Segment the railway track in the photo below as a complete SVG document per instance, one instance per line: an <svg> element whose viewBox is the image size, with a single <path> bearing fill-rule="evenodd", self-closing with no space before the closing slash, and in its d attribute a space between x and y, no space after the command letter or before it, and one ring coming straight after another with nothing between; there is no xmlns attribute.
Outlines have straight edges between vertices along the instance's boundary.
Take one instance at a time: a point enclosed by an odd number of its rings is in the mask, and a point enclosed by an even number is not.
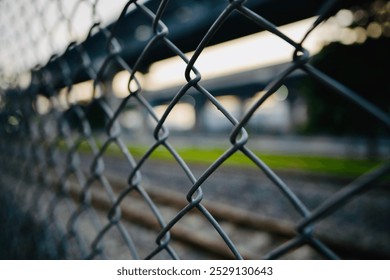
<svg viewBox="0 0 390 280"><path fill-rule="evenodd" d="M269 209L263 214L259 211L255 211L252 204L261 203L262 207L266 207L265 203L257 200L253 203L248 199L245 204L235 204L235 200L227 192L222 195L215 186L218 196L209 190L204 189L205 197L202 203L220 224L245 259L259 259L275 248L295 236L294 224L296 220L293 214L288 219L281 219L276 199L268 203L276 209ZM348 218L344 212L320 225L316 236L326 243L342 257L355 259L388 258L390 253L386 247L388 239L388 225L381 223L380 217L375 216L384 230L380 231L361 224L355 220L346 220L356 217L350 213ZM183 259L230 259L234 257L226 244L200 212L194 209L170 230L172 247L176 250L178 256ZM150 163L158 166L147 166L142 172L143 176L142 185L166 222L170 221L188 203L185 198L185 179L173 166ZM161 226L142 196L136 192L132 192L120 203L121 221L135 244L139 258L145 258L156 246L156 237L161 230ZM69 225L73 215L80 206L81 187L72 176L67 198L71 198L73 206L69 209L64 203L56 204L54 214L63 232L69 231ZM104 173L109 182L116 197L127 187L128 170L123 162L114 158L104 158L108 164ZM102 244L105 244L106 257L112 259L130 259L134 257L129 251L120 234L114 230L103 238ZM91 186L92 205L103 227L108 222L107 215L113 205L103 188L98 184ZM381 189L376 192L365 195L362 200L355 202L362 204L366 209L361 208L355 209L361 215L375 215L367 206L376 203L377 211L384 211L384 222L388 212L388 194ZM88 247L93 243L100 229L93 228L88 217L80 215L75 227ZM288 259L313 259L322 258L308 246L304 246L282 257ZM35 183L35 191L43 193L40 198L43 215L49 216L47 199L53 199L53 193ZM209 180L214 186L223 185L229 189L229 183L237 185L239 181L231 181L228 174L232 172L221 170L221 174ZM361 230L352 237L348 231L344 236L337 234L343 226L334 224L341 220L354 225L353 230L357 228ZM261 185L263 182L257 172L250 171L242 175L241 183L253 184L252 179ZM321 193L320 186L310 192L306 190L314 187L314 183L299 184L302 191L309 195ZM326 196L335 191L335 182L325 190ZM14 185L18 178L8 178L8 185ZM163 252L156 257L162 259L171 257ZM310 199L315 201L319 198L314 196L304 199L310 203ZM366 240L354 239L356 236L367 236ZM199 166L200 170L192 167L199 174L204 167ZM244 186L236 187L241 190L248 190ZM240 177L239 172L232 177ZM294 180L288 183L294 185ZM89 160L85 157L82 162Z"/></svg>
<svg viewBox="0 0 390 280"><path fill-rule="evenodd" d="M221 168L207 180L202 188L204 195L203 203L216 218L222 221L231 221L238 228L249 228L254 232L263 232L289 239L295 235L294 225L298 223L301 218L295 210L268 179L258 170ZM344 258L387 258L390 254L389 240L390 226L388 222L388 213L390 213L390 199L386 185L374 189L359 196L333 214L316 225L315 235L336 250ZM165 199L166 205L177 205L180 209L187 203L185 199L186 193L191 186L183 172L176 166L165 163L149 161L141 171L143 178L143 184L150 194L156 201ZM312 210L348 183L345 179L310 176L303 174L291 174L281 172L281 176L298 197ZM118 158L108 158L104 159L107 164L106 174L112 176L112 181L118 184L128 176ZM190 167L196 176L200 176L207 167L199 165L194 165ZM311 258L319 256L315 255L308 256Z"/></svg>
<svg viewBox="0 0 390 280"><path fill-rule="evenodd" d="M203 204L218 221L237 247L244 259L258 259L272 248L294 236L294 231L292 226L268 219L258 217L246 211L229 207L219 203L204 201ZM170 231L173 244L179 244L180 257L186 259L193 257L210 259L233 259L234 256L225 243L210 224L195 208L190 212L176 225ZM154 233L153 238L146 242L150 244L155 244L155 238L161 230L160 224L140 195L135 193L121 203L121 218L127 226L127 230L132 233L132 225L140 226ZM146 188L150 197L154 202L165 221L169 221L182 209L187 205L185 199L177 192ZM112 208L112 204L104 193L95 189L93 193L92 206L105 216ZM290 258L312 258L317 254L306 248L292 253ZM124 189L124 185L111 178L111 183L117 194ZM79 192L72 188L71 193L75 201L79 196ZM137 244L141 247L146 244Z"/></svg>
<svg viewBox="0 0 390 280"><path fill-rule="evenodd" d="M295 237L296 233L292 222L259 215L244 209L218 202L205 199L201 202L221 225L245 259L259 259L276 247ZM184 217L182 221L175 225L170 232L173 242L179 242L183 252L180 257L185 259L192 258L205 258L230 259L234 257L225 243L206 219L195 209ZM161 229L157 220L141 197L136 192L121 203L121 209L122 219L129 223L130 227L135 224L155 233L149 243L154 243L154 239ZM188 204L183 194L179 192L150 186L145 186L146 191L157 207L165 221L169 221L182 209ZM367 244L356 242L354 247L349 243L345 243L343 238L333 239L327 235L320 232L316 236L326 243L343 257L348 258L386 258L385 254L377 253L374 248L367 250ZM309 246L305 246L283 257L287 259L317 259L322 257ZM106 214L112 207L106 196L95 188L93 196L93 207ZM124 180L116 176L107 176L114 190L118 194L127 187ZM190 248L182 249L186 246Z"/></svg>

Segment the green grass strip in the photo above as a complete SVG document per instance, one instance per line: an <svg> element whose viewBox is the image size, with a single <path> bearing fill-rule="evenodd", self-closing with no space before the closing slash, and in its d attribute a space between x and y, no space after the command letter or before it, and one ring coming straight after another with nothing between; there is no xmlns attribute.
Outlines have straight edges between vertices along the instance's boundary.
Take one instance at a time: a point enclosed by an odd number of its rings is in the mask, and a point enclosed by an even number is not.
<svg viewBox="0 0 390 280"><path fill-rule="evenodd" d="M301 171L302 172L316 173L339 176L358 176L373 168L381 162L380 160L357 159L347 158L339 158L311 155L292 155L270 154L265 154L259 151L253 151L256 155L272 169ZM180 147L175 149L184 160L189 164L201 164L210 165L218 159L226 150L222 148L196 147ZM256 165L245 155L242 152L238 151L224 162L224 166L236 166L248 168L256 168ZM174 162L175 160L168 150L161 146L151 154L151 160L158 160ZM137 159L141 158L148 150L148 147L140 145L128 145L128 148L132 155ZM111 144L105 153L107 155L120 156L122 153L117 145ZM83 142L77 149L79 152L88 153L92 152L87 143ZM67 150L63 142L59 149Z"/></svg>
<svg viewBox="0 0 390 280"><path fill-rule="evenodd" d="M346 158L334 158L321 156L293 155L265 154L258 151L253 151L257 156L271 168L277 169L303 171L305 172L320 173L335 175L350 176L356 176L361 174L376 166L381 161L377 160L356 159ZM185 148L177 148L176 150L183 159L188 163L194 163L210 165L226 151L220 148L197 148L187 147ZM252 168L256 165L245 155L239 151L224 162L224 166L236 166ZM174 159L167 150L161 147L154 151L151 157L153 159L160 160L173 161ZM142 147L129 147L129 149L135 157L140 157L145 153L147 149Z"/></svg>

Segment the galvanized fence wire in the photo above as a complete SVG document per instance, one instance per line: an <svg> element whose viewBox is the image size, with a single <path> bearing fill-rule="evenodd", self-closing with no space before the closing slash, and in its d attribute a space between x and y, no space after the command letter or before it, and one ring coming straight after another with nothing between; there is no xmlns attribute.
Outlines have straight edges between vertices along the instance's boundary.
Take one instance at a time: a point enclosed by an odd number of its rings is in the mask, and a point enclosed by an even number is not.
<svg viewBox="0 0 390 280"><path fill-rule="evenodd" d="M252 117L286 80L295 71L304 71L308 76L330 88L342 98L350 100L371 115L386 128L390 128L390 117L339 82L310 65L310 54L303 46L305 41L316 28L335 12L337 1L324 1L320 16L307 31L301 41L297 42L280 32L277 26L249 8L246 1L226 1L226 6L203 36L192 56L188 57L171 39L163 18L170 1L160 1L157 10L148 9L147 1L127 1L115 23L109 29L98 22L99 16L96 7L99 1L78 1L69 14L63 13L52 26L66 24L70 35L72 16L82 3L86 2L92 15L87 39L97 32L103 33L106 54L98 65L90 55L83 42L72 41L66 49L65 53L71 50L78 54L79 69L71 69L65 56L52 46L50 50L55 54L46 63L57 62L56 76L51 74L52 69L44 65L36 66L32 71L32 78L28 89L20 88L12 78L3 73L1 103L1 164L3 189L9 182L9 177L18 178L9 189L22 202L21 207L35 216L53 233L47 249L66 258L111 258L105 254L110 250L105 237L113 232L117 232L122 248L126 248L133 259L180 258L173 245L171 234L183 218L196 209L218 233L235 259L243 259L242 254L221 225L203 204L204 194L202 186L227 160L237 153L242 153L258 167L290 202L302 219L296 223L295 237L260 257L270 259L280 258L297 248L308 245L325 258L338 259L338 255L318 238L314 232L317 224L345 205L357 195L375 186L374 182L389 173L390 161L385 161L375 169L363 175L341 189L313 210L309 209L276 172L269 167L247 145L250 136L245 128ZM264 90L264 95L259 98L239 120L232 115L208 89L202 85L202 74L196 67L196 62L215 35L220 30L233 14L238 14L287 43L295 50L288 66L270 81ZM167 119L174 108L192 89L211 102L231 124L230 147L197 178L170 140L170 132L166 124ZM169 152L188 180L187 205L166 221L157 205L143 186L142 169L157 150L162 148ZM170 101L163 115L159 117L146 97L137 76L150 52L157 45L168 49L174 56L178 56L186 66L184 74L186 82ZM154 121L154 144L139 158L134 158L122 136L119 118L129 103L135 104ZM122 208L134 194L141 198L158 224L153 247L145 256L138 253L142 244L135 242L136 237L125 225ZM125 47L116 36L117 31L129 11L149 18L152 35L147 41L134 64L129 65L123 55ZM102 97L111 94L107 87L106 75L112 65L129 73L128 94L116 107ZM116 148L127 162L128 174L125 187L117 191L105 168L107 152L112 147ZM92 98L86 109L71 98L79 72L87 73L88 79L93 80ZM95 135L87 115L92 106L98 107L106 120L104 137ZM93 193L95 189L103 190L107 216L105 220L100 219ZM27 32L23 36L28 42L24 48L11 55L11 59L24 60L19 51L34 52L32 45L37 44L36 39ZM55 87L59 75L65 87L67 110L62 107L60 89ZM85 166L80 157L86 149L92 156L88 172L84 172ZM38 98L44 94L49 102L47 112L39 112ZM48 37L49 45L54 45L53 34L42 24L43 35ZM42 7L56 4L59 11L63 10L61 1L42 3ZM20 1L16 1L19 9L26 13L29 9ZM88 236L82 233L87 222L90 226ZM21 61L21 67L31 68L31 64ZM10 2L2 2L3 6L11 6ZM66 115L72 115L73 123ZM37 62L42 62L37 53ZM5 23L15 22L12 18Z"/></svg>

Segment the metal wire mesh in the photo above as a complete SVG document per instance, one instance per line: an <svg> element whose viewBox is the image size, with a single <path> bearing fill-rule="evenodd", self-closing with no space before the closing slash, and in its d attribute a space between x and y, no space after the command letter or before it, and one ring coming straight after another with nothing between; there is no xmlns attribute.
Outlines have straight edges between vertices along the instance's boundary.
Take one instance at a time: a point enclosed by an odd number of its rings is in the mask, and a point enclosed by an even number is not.
<svg viewBox="0 0 390 280"><path fill-rule="evenodd" d="M389 174L390 164L388 160L331 194L327 199L310 209L290 186L256 154L249 147L250 134L245 128L253 116L282 85L287 78L302 70L312 79L325 85L342 98L352 101L388 129L390 125L389 116L348 88L311 65L309 52L304 48L304 43L314 30L337 10L337 1L324 1L319 16L300 41L294 41L250 6L251 1L223 1L224 8L211 22L192 55L188 56L170 36L171 27L165 23L165 13L172 5L181 7L179 1L127 1L116 21L107 28L102 22L102 1L76 1L67 4L63 1L38 1L34 4L21 1L0 1L2 14L1 27L4 34L1 42L1 148L2 192L11 193L16 205L42 224L42 232L48 232L43 251L48 252L44 257L99 259L103 258L124 258L143 259L164 258L181 259L180 246L175 240L192 239L192 246L198 247L198 232L211 230L227 255L237 259L250 257L271 259L283 257L297 248L308 246L324 258L336 259L340 257L315 232L319 224L364 191L376 186L375 182ZM205 205L204 200L208 198L204 187L225 162L238 153L245 155L257 168L259 177L265 175L286 199L300 218L294 221L295 229L286 241L257 256L248 256L236 244L211 204ZM290 45L293 51L290 63L267 83L263 93L240 118L236 118L202 82L202 73L198 71L196 65L204 50L233 15L248 20L260 30L266 30ZM198 175L171 142L173 137L165 123L174 109L192 90L210 102L231 124L228 149ZM180 58L185 67L185 84L169 99L169 104L161 116L157 113L137 76L150 61L156 47ZM181 188L187 195L178 198L182 203L178 210L168 213L159 203L162 197L154 196L142 171L161 167L153 164L153 156L162 150L175 160L176 172L180 172L186 178ZM153 122L153 142L141 156L134 154L124 138L119 120L130 104ZM128 14L144 18L143 28L149 32L138 49L127 45L121 32L132 34L139 26L125 25ZM128 71L128 95L122 99L115 98L110 87L112 72ZM207 230L189 220L193 228L187 231L182 230L181 224L195 213L207 224ZM91 85L83 90L87 97L83 100L78 99L76 83L92 79ZM104 121L104 132L95 133L92 115ZM75 32L79 12L85 26ZM111 159L112 150L121 157L120 166ZM115 180L112 175L118 167L124 170ZM96 34L101 34L100 40L91 44L89 40ZM31 79L25 87L26 72L31 69ZM214 248L212 244L206 244L214 253L218 254L219 247ZM104 53L95 54L93 48L104 49ZM148 231L139 229L139 224L143 225ZM13 222L18 223L17 217L10 218ZM135 60L127 59L130 54Z"/></svg>

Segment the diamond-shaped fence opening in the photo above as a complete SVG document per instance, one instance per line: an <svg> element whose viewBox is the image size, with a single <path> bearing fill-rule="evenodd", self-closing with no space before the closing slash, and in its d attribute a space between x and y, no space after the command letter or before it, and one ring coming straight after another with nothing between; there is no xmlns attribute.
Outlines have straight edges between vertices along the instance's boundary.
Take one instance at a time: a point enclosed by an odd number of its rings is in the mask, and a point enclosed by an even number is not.
<svg viewBox="0 0 390 280"><path fill-rule="evenodd" d="M388 159L389 102L379 65L375 65L382 48L367 47L366 54L378 70L376 82L369 64L356 63L355 51L362 46L388 44L389 3L385 1L294 1L205 1L120 1L114 5L111 1L39 1L35 3L19 0L0 2L0 77L1 239L7 244L2 253L1 258L132 259L192 259L226 258L247 259L386 258L390 256L388 223L389 203L388 187L390 166ZM342 155L317 157L344 144L353 152L364 146L357 136L350 143L342 137L318 144L293 136L291 122L302 126L302 119L311 126L316 120L324 132L340 129L328 124L337 119L342 125L342 131L368 135L368 155L363 151L352 155L360 159L343 159ZM310 40L321 36L323 49L331 50L342 43L355 49L341 56L327 56ZM270 60L281 48L290 54L283 63ZM321 175L295 170L303 164L305 170L331 170L333 175ZM295 157L287 149L299 152L302 148L311 150L311 155ZM254 33L269 39L257 43L247 41ZM279 146L279 155L272 157L275 144ZM359 117L350 114L349 106L358 111ZM298 29L290 23L306 21ZM260 60L266 63L261 67L251 64ZM384 53L379 60L388 61L388 54ZM341 71L327 73L333 66ZM217 61L210 59L210 53L217 57ZM376 92L365 96L362 91ZM215 68L207 70L207 63Z"/></svg>

